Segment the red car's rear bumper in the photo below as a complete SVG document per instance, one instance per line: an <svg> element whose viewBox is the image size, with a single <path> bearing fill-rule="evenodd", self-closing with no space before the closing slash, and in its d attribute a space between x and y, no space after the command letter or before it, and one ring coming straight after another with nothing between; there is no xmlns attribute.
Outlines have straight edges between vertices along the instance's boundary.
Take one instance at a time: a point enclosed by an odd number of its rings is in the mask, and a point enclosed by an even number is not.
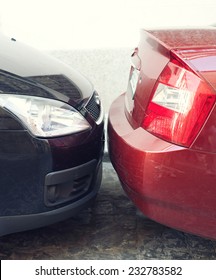
<svg viewBox="0 0 216 280"><path fill-rule="evenodd" d="M118 99L114 101L110 109L108 126L110 158L116 170L125 191L135 204L144 214L154 220L166 225L185 231L206 237L216 239L216 170L214 167L216 163L216 154L210 153L206 153L180 147L164 141L147 132L143 128L133 129L127 120L124 110L124 95L121 95Z"/></svg>

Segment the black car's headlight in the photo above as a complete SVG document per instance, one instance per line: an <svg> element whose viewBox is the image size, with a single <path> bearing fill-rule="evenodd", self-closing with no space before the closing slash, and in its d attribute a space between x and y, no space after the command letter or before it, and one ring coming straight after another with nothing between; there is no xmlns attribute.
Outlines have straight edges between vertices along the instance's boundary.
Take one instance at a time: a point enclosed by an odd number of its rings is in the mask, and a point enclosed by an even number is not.
<svg viewBox="0 0 216 280"><path fill-rule="evenodd" d="M75 133L86 130L91 128L90 124L86 120L81 114L68 104L56 100L38 97L21 95L1 94L0 97L0 106L4 108L9 111L22 121L22 122L30 132L36 136L41 137L51 137L58 136Z"/></svg>

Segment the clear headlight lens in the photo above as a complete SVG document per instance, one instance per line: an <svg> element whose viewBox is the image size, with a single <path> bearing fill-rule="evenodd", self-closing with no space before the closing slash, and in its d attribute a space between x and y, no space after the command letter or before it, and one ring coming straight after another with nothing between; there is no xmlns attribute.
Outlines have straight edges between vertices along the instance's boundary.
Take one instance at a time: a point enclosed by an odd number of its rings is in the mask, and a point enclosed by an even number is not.
<svg viewBox="0 0 216 280"><path fill-rule="evenodd" d="M91 126L79 112L69 105L60 101L50 99L31 96L16 95L4 94L0 94L0 106L6 109L16 115L35 136L44 137L51 137L58 136L75 133L89 129Z"/></svg>

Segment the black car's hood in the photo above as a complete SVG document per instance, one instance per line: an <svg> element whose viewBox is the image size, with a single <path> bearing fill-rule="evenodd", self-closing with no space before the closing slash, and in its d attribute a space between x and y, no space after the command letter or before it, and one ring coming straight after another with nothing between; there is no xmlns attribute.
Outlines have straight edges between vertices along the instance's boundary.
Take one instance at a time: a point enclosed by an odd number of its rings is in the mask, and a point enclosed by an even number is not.
<svg viewBox="0 0 216 280"><path fill-rule="evenodd" d="M30 95L34 94L35 95L51 97L65 101L71 100L72 102L79 103L83 100L87 100L93 93L93 85L84 77L81 74L70 67L53 58L13 39L8 38L3 35L0 35L0 83L2 92L18 93L16 91L18 88L19 94L27 94L28 90Z"/></svg>

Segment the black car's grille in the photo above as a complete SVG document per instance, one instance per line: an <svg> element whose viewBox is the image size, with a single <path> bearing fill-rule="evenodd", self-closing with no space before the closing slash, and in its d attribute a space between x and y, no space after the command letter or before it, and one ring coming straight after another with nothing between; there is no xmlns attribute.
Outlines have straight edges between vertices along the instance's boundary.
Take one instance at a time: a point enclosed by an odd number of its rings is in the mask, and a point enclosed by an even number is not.
<svg viewBox="0 0 216 280"><path fill-rule="evenodd" d="M101 110L101 106L99 98L98 98L96 93L94 93L90 100L88 102L86 106L86 109L95 121L97 121L100 115Z"/></svg>

